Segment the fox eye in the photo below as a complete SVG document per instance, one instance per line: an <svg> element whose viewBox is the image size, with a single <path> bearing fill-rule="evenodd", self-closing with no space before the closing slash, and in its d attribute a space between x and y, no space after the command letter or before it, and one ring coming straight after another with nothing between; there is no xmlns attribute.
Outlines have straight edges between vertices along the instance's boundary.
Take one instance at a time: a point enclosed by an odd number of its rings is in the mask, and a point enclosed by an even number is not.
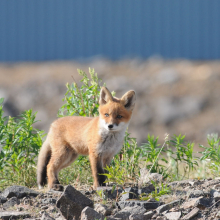
<svg viewBox="0 0 220 220"><path fill-rule="evenodd" d="M117 115L117 119L118 117L119 119L123 117L121 115Z"/></svg>
<svg viewBox="0 0 220 220"><path fill-rule="evenodd" d="M109 114L107 113L104 114L106 115L104 116L109 117Z"/></svg>

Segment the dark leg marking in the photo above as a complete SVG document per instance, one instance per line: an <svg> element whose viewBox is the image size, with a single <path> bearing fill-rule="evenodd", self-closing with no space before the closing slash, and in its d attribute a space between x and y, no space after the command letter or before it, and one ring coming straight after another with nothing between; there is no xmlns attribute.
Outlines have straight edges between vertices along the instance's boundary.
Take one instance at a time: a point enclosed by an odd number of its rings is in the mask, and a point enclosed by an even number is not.
<svg viewBox="0 0 220 220"><path fill-rule="evenodd" d="M97 176L98 180L100 186L106 186L106 183L104 183L106 179L106 176L102 175L99 174L104 174L105 173L102 166L101 161L98 161L96 167L97 165L97 174L98 172Z"/></svg>

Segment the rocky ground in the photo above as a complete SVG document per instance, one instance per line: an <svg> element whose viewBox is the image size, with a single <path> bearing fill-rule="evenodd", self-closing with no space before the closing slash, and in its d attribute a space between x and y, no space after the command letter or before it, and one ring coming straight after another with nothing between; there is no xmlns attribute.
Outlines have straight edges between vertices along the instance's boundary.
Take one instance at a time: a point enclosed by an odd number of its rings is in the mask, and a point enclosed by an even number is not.
<svg viewBox="0 0 220 220"><path fill-rule="evenodd" d="M114 62L103 59L96 59L85 61L84 63L70 62L19 63L0 64L0 97L5 97L5 110L6 114L14 116L27 109L31 109L38 111L37 118L41 121L36 124L37 127L47 132L51 122L56 119L58 110L62 104L62 99L66 91L65 85L67 82L72 83L74 78L78 83L80 78L77 72L78 68L88 72L88 67L94 68L100 77L107 85L110 90L115 90L118 96L123 95L127 90L134 89L137 95L137 100L135 110L131 121L129 130L133 137L137 137L139 143L144 143L148 133L152 134L156 136L160 135L160 142L163 143L164 133L173 134L186 134L187 141L195 141L198 147L198 143L207 144L206 137L208 133L220 133L220 119L219 115L220 103L220 62L216 61L198 62L185 60L167 61L157 58L152 58L145 61L136 59Z"/></svg>
<svg viewBox="0 0 220 220"><path fill-rule="evenodd" d="M172 182L168 184L171 190L170 194L161 196L158 201L151 199L147 201L140 199L140 195L144 193L147 195L156 189L149 183L139 188L134 186L128 187L124 189L125 193L120 189L112 191L112 187L98 187L98 192L102 191L102 195L91 189L83 190L78 190L70 185L66 186L63 192L55 191L42 191L30 189L20 186L12 186L5 189L0 195L0 219L40 219L44 220L61 219L69 219L96 220L105 218L111 220L137 220L154 219L158 220L199 219L207 220L216 219L220 219L220 179L209 179L207 180L188 180Z"/></svg>

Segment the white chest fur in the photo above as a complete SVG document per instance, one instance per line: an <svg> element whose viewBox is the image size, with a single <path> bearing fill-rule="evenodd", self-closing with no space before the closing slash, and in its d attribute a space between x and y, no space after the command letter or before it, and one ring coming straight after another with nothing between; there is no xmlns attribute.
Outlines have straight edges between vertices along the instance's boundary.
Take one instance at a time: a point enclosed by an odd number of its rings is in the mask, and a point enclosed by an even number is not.
<svg viewBox="0 0 220 220"><path fill-rule="evenodd" d="M105 135L103 133L102 137L102 141L103 142L99 143L98 150L98 152L102 154L102 153L105 154L114 155L118 153L121 150L124 138L124 132L109 132L109 133Z"/></svg>
<svg viewBox="0 0 220 220"><path fill-rule="evenodd" d="M102 154L106 154L114 156L116 154L120 151L122 147L126 129L127 129L127 124L123 124L122 126L121 124L121 129L116 131L111 131L107 130L104 126L100 126L99 135L101 136L101 140L103 140L98 144L97 149L98 153Z"/></svg>

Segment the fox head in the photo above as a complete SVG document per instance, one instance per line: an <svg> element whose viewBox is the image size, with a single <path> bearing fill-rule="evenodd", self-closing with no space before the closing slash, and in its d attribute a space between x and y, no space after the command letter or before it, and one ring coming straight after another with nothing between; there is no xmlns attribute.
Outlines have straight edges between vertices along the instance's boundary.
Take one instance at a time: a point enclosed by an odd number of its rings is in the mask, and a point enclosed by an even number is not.
<svg viewBox="0 0 220 220"><path fill-rule="evenodd" d="M99 104L100 104L99 108L100 118L100 123L101 127L102 127L108 131L112 131L113 132L117 131L124 130L126 129L129 123L135 103L135 92L131 90L124 94L121 99L112 96L108 89L106 87L102 87L100 94Z"/></svg>

